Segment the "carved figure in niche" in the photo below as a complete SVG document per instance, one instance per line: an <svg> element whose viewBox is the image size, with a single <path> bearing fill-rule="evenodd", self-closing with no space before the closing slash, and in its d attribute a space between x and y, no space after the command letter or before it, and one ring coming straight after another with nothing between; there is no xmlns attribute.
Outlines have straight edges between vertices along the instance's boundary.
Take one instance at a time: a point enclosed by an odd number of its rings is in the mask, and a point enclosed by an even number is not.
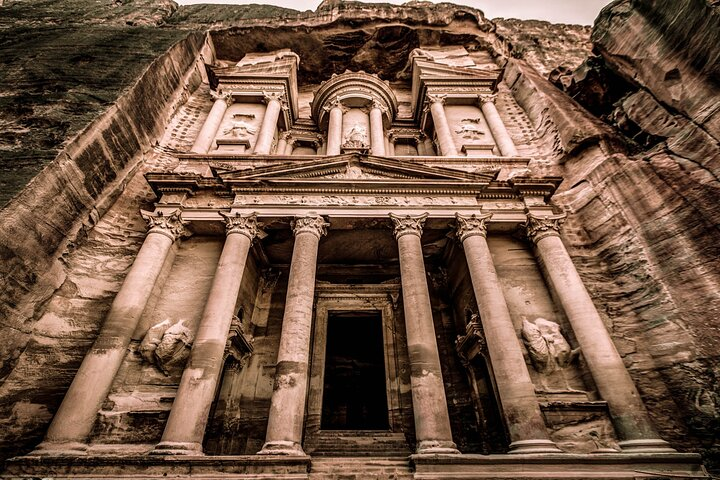
<svg viewBox="0 0 720 480"><path fill-rule="evenodd" d="M255 118L255 114L235 114L231 117L238 120L233 120L230 125L225 128L222 133L226 136L243 139L248 137L257 133L257 129L241 118L247 118L251 119Z"/></svg>
<svg viewBox="0 0 720 480"><path fill-rule="evenodd" d="M366 127L359 123L356 123L347 133L344 139L343 148L368 148L368 140L367 131Z"/></svg>
<svg viewBox="0 0 720 480"><path fill-rule="evenodd" d="M533 323L524 319L522 333L524 341L536 370L540 373L548 374L560 369L568 367L578 356L580 349L572 349L562 333L558 324L543 318L536 318Z"/></svg>
<svg viewBox="0 0 720 480"><path fill-rule="evenodd" d="M189 355L191 346L194 339L194 333L182 322L173 324L171 320L167 319L150 328L145 335L140 344L140 355L147 361L153 364L166 375L170 376L170 371L175 367L183 367Z"/></svg>
<svg viewBox="0 0 720 480"><path fill-rule="evenodd" d="M480 127L481 118L476 118L472 119L468 118L461 121L462 122L459 126L460 128L455 132L459 135L464 138L472 140L479 140L484 137L485 133Z"/></svg>

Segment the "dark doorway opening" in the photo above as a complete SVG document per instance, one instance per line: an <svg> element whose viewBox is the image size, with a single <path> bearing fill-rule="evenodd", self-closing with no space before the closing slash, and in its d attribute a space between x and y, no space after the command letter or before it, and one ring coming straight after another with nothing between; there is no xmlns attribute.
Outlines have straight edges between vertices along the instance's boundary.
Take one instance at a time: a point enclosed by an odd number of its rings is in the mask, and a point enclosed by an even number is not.
<svg viewBox="0 0 720 480"><path fill-rule="evenodd" d="M329 312L328 319L321 428L331 430L385 430L389 429L388 418L381 311L366 311L364 312Z"/></svg>

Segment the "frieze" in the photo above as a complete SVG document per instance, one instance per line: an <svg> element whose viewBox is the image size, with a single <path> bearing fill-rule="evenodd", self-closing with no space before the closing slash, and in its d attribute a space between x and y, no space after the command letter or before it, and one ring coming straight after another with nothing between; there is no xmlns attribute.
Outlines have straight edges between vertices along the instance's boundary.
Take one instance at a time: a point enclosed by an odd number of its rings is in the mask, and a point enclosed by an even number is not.
<svg viewBox="0 0 720 480"><path fill-rule="evenodd" d="M339 195L236 195L233 206L268 205L305 205L328 206L476 206L477 202L474 196L461 197L453 196L385 196ZM516 209L522 206L513 205Z"/></svg>

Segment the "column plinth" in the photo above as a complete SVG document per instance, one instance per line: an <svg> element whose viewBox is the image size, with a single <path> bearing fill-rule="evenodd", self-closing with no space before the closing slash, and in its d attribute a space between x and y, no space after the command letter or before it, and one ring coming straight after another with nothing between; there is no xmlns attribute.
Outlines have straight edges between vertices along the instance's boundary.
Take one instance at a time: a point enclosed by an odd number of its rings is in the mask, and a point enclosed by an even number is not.
<svg viewBox="0 0 720 480"><path fill-rule="evenodd" d="M180 210L169 214L141 212L150 229L125 279L112 304L96 340L80 366L58 410L55 414L44 440L32 454L37 455L80 455L87 447L85 443L90 435L98 413L109 392L113 381L125 357L132 335L136 329L175 240L183 234L185 222L180 218Z"/></svg>
<svg viewBox="0 0 720 480"><path fill-rule="evenodd" d="M444 109L444 96L440 95L428 95L430 112L432 116L439 143L442 156L458 156L458 154L453 137L448 124Z"/></svg>
<svg viewBox="0 0 720 480"><path fill-rule="evenodd" d="M271 92L273 93L266 93L264 99L267 105L264 117L255 144L254 153L264 155L269 154L277 125L280 113L282 109L282 103L284 95L281 93Z"/></svg>
<svg viewBox="0 0 720 480"><path fill-rule="evenodd" d="M481 95L479 98L481 110L500 152L504 156L518 156L519 154L514 143L499 114L494 103L496 95Z"/></svg>
<svg viewBox="0 0 720 480"><path fill-rule="evenodd" d="M493 214L464 216L457 214L457 236L464 249L489 354L504 415L510 436L510 453L559 453L558 447L550 440L522 351L521 347L493 262L486 238L486 222Z"/></svg>
<svg viewBox="0 0 720 480"><path fill-rule="evenodd" d="M166 455L202 455L202 443L209 414L223 367L223 361L228 333L237 302L244 271L250 247L258 232L255 214L245 216L223 214L226 224L226 240L215 273L206 305L191 351L189 360L184 370L174 402L160 442L151 453Z"/></svg>
<svg viewBox="0 0 720 480"><path fill-rule="evenodd" d="M327 139L326 155L339 155L342 142L343 118L343 107L339 100L335 100L329 107L329 117Z"/></svg>
<svg viewBox="0 0 720 480"><path fill-rule="evenodd" d="M370 110L369 116L371 139L371 151L372 155L383 156L386 154L385 145L385 140L383 122L382 116L384 107L377 102L374 102Z"/></svg>
<svg viewBox="0 0 720 480"><path fill-rule="evenodd" d="M390 214L394 227L394 233L398 244L404 312L411 373L411 385L418 454L459 454L452 436L433 321L421 244L422 227L428 214L417 216L397 216Z"/></svg>
<svg viewBox="0 0 720 480"><path fill-rule="evenodd" d="M601 397L607 402L613 424L620 441L621 450L629 453L644 452L674 452L667 442L660 438L651 422L646 409L632 379L629 374L572 261L559 236L559 230L565 218L565 214L541 216L528 213L527 230L528 237L536 246L536 253L569 321Z"/></svg>
<svg viewBox="0 0 720 480"><path fill-rule="evenodd" d="M200 131L197 136L193 145L190 150L192 153L207 154L212 146L219 128L221 124L228 107L233 101L232 96L228 94L215 95L215 101L211 110Z"/></svg>
<svg viewBox="0 0 720 480"><path fill-rule="evenodd" d="M301 445L308 378L314 295L318 247L321 236L325 234L328 225L321 216L296 217L293 225L295 240L289 276L283 322L265 443L259 454L276 455L305 455Z"/></svg>

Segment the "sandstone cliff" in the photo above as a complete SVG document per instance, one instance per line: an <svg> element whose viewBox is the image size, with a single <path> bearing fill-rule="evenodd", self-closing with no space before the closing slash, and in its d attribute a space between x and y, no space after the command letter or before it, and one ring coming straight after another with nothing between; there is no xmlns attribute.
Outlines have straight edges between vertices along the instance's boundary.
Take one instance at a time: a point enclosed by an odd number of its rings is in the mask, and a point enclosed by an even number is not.
<svg viewBox="0 0 720 480"><path fill-rule="evenodd" d="M420 1L404 7L327 2L317 11L304 13L264 6L241 7L198 6L177 8L172 2L103 1L101 7L81 0L57 3L6 1L0 7L2 78L0 101L1 203L13 197L0 216L0 335L0 407L3 429L0 440L3 457L26 451L39 441L122 279L142 237L143 225L121 213L105 219L116 230L92 228L126 188L137 198L118 210L136 211L154 200L138 172L175 111L200 84L200 73L192 63L205 46L204 30L211 28L220 58L240 58L244 53L292 46L302 59L301 79L316 82L347 69L375 72L390 80L403 79L408 51L419 45L462 45L479 56L484 51L506 70L501 92L507 121L523 152L534 157L531 166L536 173L564 175L565 181L553 201L569 213L564 239L663 436L681 450L702 450L711 463L720 433L720 399L718 361L720 295L718 177L720 126L719 79L720 8L702 0L619 0L604 10L592 32L596 55L571 74L588 47L585 28L559 29L541 22L489 21L477 10L443 3L432 9ZM97 276L84 255L105 245L102 283L92 283ZM62 310L77 316L62 330L49 317ZM553 75L568 94L546 82L547 73L560 64L566 67Z"/></svg>

